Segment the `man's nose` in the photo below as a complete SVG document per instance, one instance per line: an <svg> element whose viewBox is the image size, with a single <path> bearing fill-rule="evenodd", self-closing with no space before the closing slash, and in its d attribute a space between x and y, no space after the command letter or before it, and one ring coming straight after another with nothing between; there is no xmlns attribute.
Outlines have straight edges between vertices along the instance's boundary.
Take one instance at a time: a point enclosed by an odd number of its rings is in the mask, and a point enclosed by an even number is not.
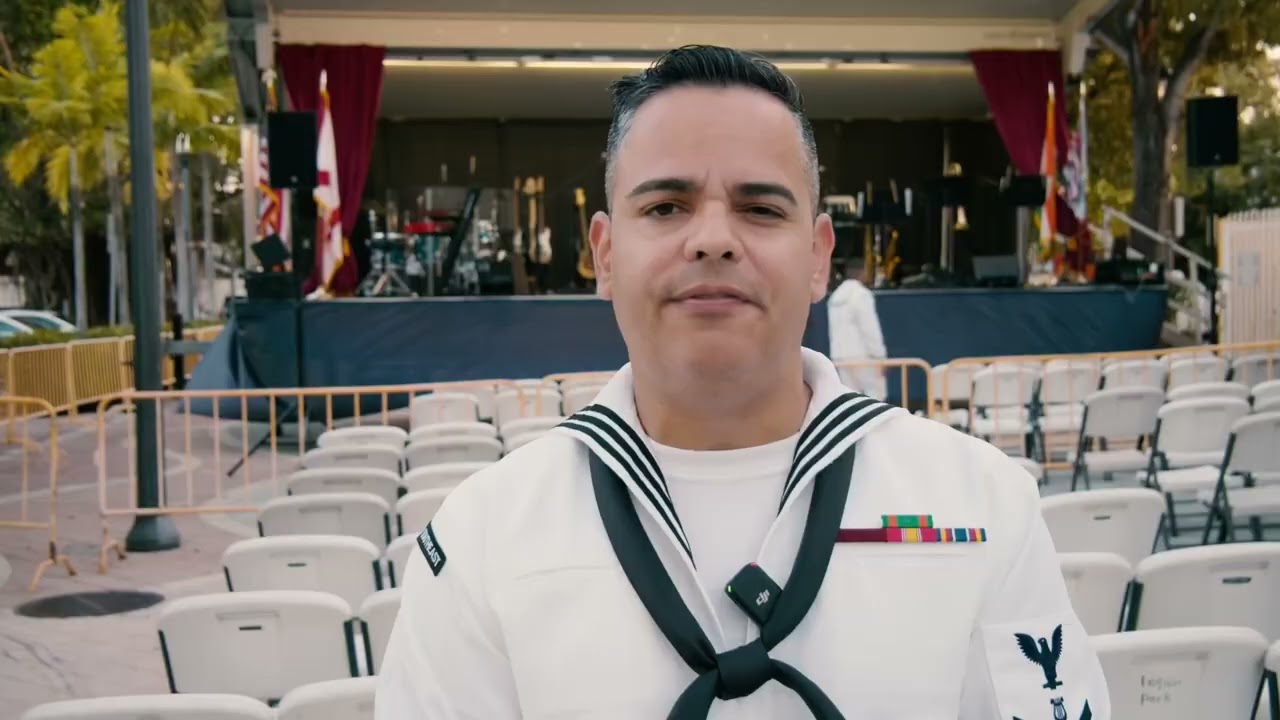
<svg viewBox="0 0 1280 720"><path fill-rule="evenodd" d="M740 259L742 254L741 243L732 222L731 211L717 203L701 208L690 228L690 234L685 244L685 256L688 261L695 261L709 259L720 259L734 261Z"/></svg>

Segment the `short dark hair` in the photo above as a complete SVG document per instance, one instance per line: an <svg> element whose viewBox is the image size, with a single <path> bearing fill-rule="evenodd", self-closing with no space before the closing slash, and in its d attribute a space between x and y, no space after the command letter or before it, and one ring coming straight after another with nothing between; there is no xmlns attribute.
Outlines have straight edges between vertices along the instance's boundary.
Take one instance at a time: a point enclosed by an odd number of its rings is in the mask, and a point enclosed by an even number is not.
<svg viewBox="0 0 1280 720"><path fill-rule="evenodd" d="M618 150L635 114L642 104L660 92L674 87L691 85L753 88L769 93L786 106L796 121L805 150L811 194L816 208L818 201L818 164L816 143L812 128L804 112L802 95L794 81L776 66L761 56L725 47L702 45L688 45L667 52L641 73L621 78L611 85L612 101L612 118L606 149L606 198L611 202L614 168Z"/></svg>

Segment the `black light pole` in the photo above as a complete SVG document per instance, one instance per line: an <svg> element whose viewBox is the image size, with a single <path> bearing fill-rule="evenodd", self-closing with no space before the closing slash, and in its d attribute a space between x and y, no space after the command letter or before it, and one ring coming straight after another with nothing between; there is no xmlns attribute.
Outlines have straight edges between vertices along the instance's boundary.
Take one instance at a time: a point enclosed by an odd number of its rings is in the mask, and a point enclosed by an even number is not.
<svg viewBox="0 0 1280 720"><path fill-rule="evenodd" d="M135 388L141 391L161 390L161 318L155 201L148 16L147 0L126 0L126 30L132 196L132 210L130 260L132 276L130 284L135 336L134 373ZM137 499L140 508L157 508L160 502L159 402L139 402L135 407L136 437ZM126 538L126 549L134 553L175 549L181 542L171 517L138 515Z"/></svg>

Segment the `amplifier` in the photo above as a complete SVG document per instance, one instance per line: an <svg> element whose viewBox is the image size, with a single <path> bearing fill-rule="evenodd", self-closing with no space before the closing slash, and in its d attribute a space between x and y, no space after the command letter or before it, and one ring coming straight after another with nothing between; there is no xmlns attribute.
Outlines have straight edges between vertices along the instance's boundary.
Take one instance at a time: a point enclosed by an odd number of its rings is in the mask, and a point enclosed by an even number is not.
<svg viewBox="0 0 1280 720"><path fill-rule="evenodd" d="M1112 259L1099 262L1096 266L1095 283L1102 285L1108 284L1112 285L1133 286L1148 284L1165 284L1165 272L1163 264L1141 260L1123 259Z"/></svg>
<svg viewBox="0 0 1280 720"><path fill-rule="evenodd" d="M249 299L258 300L295 300L301 297L299 282L293 273L281 271L271 272L248 272L245 276L246 293Z"/></svg>

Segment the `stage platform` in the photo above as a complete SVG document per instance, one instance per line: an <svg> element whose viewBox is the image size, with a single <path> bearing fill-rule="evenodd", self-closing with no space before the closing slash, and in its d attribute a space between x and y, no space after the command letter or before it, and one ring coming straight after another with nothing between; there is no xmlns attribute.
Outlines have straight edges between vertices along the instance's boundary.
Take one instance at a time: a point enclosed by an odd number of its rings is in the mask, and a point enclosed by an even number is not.
<svg viewBox="0 0 1280 720"><path fill-rule="evenodd" d="M528 378L563 372L614 370L626 361L625 349L609 303L587 296L546 296L427 299L359 299L301 303L237 300L232 318L194 373L191 389L386 385L498 378ZM877 291L877 308L890 357L917 357L934 364L965 356L1080 353L1157 348L1166 301L1165 287L1127 288L1094 286L1037 290L938 289ZM826 303L813 305L804 345L823 352L829 348ZM301 334L302 362L297 363L297 335Z"/></svg>

